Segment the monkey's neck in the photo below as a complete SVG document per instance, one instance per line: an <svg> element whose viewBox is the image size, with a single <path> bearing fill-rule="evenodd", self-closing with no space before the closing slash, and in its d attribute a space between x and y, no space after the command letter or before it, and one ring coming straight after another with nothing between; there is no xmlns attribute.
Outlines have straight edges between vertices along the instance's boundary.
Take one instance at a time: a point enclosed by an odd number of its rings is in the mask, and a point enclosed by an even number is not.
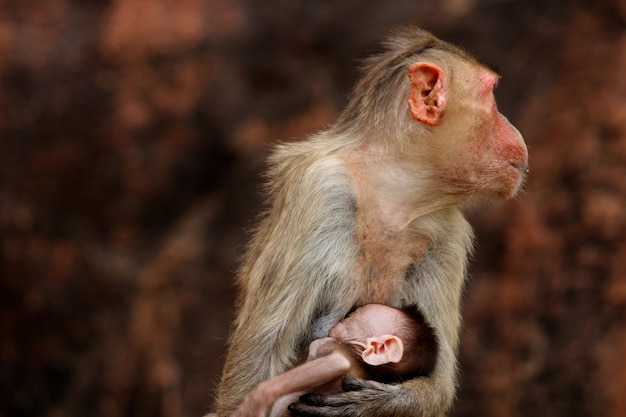
<svg viewBox="0 0 626 417"><path fill-rule="evenodd" d="M383 151L364 147L339 156L353 181L360 213L368 219L377 219L385 229L392 233L399 233L407 229L414 224L434 213L458 207L460 201L454 196L445 195L437 185L427 168L417 171L414 167L418 162L399 157L386 155ZM406 165L413 165L409 169Z"/></svg>
<svg viewBox="0 0 626 417"><path fill-rule="evenodd" d="M363 277L358 281L364 283L364 295L359 301L363 303L377 303L388 304L401 298L400 294L404 291L405 277L412 267L422 262L433 242L446 233L441 229L460 213L456 202L430 191L433 187L427 176L409 177L401 159L365 156L355 152L342 157L349 176L353 179L357 202L357 208L355 226L355 238L358 249L358 270Z"/></svg>

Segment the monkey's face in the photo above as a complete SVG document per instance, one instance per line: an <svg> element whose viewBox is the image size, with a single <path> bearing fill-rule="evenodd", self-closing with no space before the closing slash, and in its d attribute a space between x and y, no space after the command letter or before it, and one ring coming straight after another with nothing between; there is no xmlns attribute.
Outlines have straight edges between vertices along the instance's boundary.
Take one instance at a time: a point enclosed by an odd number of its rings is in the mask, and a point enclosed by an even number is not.
<svg viewBox="0 0 626 417"><path fill-rule="evenodd" d="M448 105L440 126L440 131L437 137L437 148L435 158L441 169L443 186L446 191L453 194L508 198L516 194L524 179L528 164L528 155L526 146L520 133L498 110L493 92L498 80L498 76L486 68L466 65L455 72L460 76L451 80Z"/></svg>

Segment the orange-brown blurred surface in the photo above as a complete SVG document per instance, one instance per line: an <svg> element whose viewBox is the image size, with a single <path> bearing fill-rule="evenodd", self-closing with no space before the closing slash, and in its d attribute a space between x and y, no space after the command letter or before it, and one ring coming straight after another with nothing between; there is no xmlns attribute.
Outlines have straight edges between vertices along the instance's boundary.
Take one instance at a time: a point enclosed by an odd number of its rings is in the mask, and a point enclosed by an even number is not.
<svg viewBox="0 0 626 417"><path fill-rule="evenodd" d="M140 0L80 1L51 0L44 2L0 2L0 416L109 416L192 417L209 411L233 312L233 276L249 227L260 207L259 192L264 158L271 143L303 137L333 121L357 75L358 60L377 48L377 39L397 25L416 24L466 48L497 67L504 77L497 92L500 108L523 133L530 148L531 173L525 191L515 200L490 206L469 214L477 230L478 243L466 292L461 351L461 387L453 416L597 416L626 416L626 48L626 6L622 0L572 1L425 0L371 1Z"/></svg>

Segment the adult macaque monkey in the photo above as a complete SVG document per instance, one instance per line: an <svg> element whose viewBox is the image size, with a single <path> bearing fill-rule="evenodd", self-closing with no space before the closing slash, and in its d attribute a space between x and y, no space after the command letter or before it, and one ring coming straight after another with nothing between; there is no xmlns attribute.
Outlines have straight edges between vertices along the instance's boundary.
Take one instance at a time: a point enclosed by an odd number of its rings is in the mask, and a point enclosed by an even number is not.
<svg viewBox="0 0 626 417"><path fill-rule="evenodd" d="M385 42L386 51L370 59L343 113L332 126L306 140L278 146L270 161L267 209L252 240L239 275L240 294L237 305L238 311L216 403L218 417L228 417L260 382L283 372L304 360L309 342L323 336L355 307L373 302L396 307L415 306L434 330L438 344L437 364L431 374L394 385L352 378L344 383L345 392L326 396L308 394L289 408L297 416L363 416L367 417L442 416L450 408L455 393L461 293L473 234L459 207L487 198L507 198L516 194L527 170L527 150L519 132L498 112L493 92L499 76L463 51L417 28L398 31Z"/></svg>

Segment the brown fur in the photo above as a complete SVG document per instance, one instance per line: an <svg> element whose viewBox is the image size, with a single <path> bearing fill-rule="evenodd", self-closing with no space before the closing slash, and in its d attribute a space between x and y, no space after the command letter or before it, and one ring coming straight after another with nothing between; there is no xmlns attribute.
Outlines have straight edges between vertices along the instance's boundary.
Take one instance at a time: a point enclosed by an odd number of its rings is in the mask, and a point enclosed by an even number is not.
<svg viewBox="0 0 626 417"><path fill-rule="evenodd" d="M472 232L459 207L484 198L514 196L521 182L528 154L519 133L497 112L489 84L496 75L462 51L419 29L407 29L392 36L386 43L387 51L367 61L364 78L357 84L349 103L334 125L302 142L279 145L270 159L268 189L268 207L252 239L239 274L240 292L232 335L216 404L218 417L228 417L255 385L288 369L304 359L309 342L323 335L355 306L375 302L397 307L415 305L434 331L439 345L435 370L427 377L421 377L396 385L359 380L348 383L349 392L326 397L314 397L291 408L297 413L325 416L441 416L450 408L455 392L461 295L468 256L472 246ZM445 103L445 110L436 125L417 122L407 108L407 101L414 90L406 75L409 66L422 61L436 66L445 74L446 96L438 96L429 102Z"/></svg>

